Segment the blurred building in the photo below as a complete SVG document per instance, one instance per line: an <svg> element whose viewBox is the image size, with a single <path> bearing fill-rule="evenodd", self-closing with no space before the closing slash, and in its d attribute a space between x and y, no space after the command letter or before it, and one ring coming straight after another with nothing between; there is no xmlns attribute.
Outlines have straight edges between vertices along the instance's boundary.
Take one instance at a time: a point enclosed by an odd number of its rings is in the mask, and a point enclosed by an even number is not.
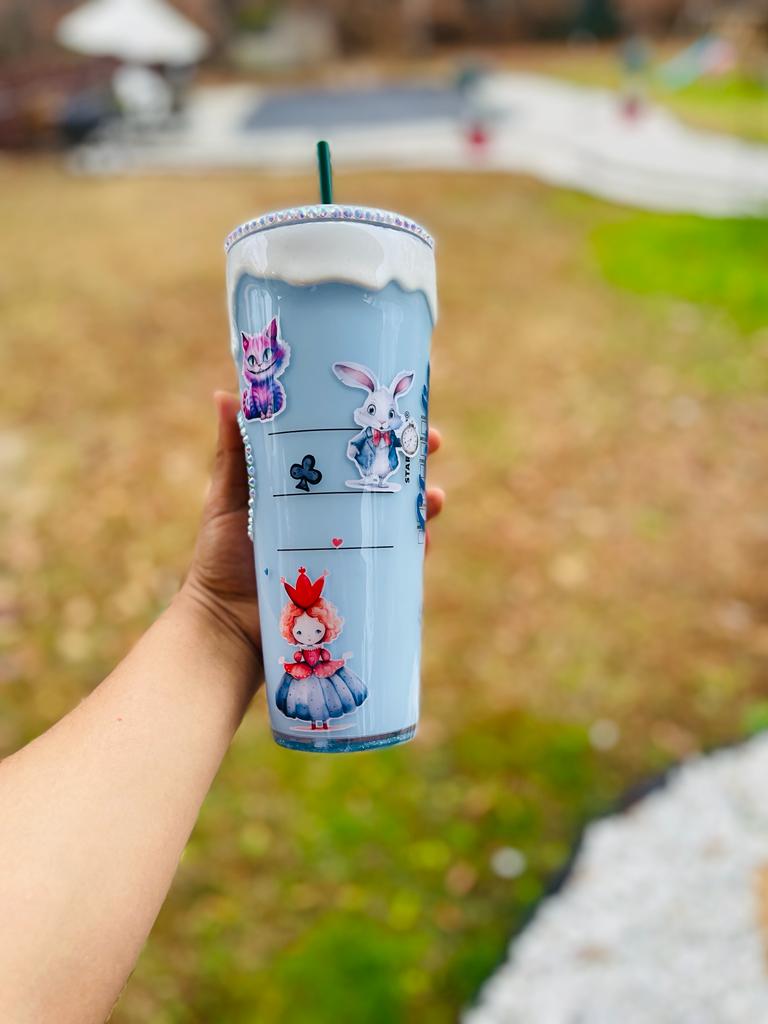
<svg viewBox="0 0 768 1024"><path fill-rule="evenodd" d="M436 45L487 44L577 36L603 38L624 30L648 32L698 32L727 22L727 32L739 35L745 47L761 39L768 16L768 0L171 0L176 7L209 34L213 43L212 55L219 59L248 50L256 54L262 50L291 51L290 39L295 37L297 52L312 51L309 41L316 39L314 58L330 55L338 48L343 52L418 52ZM55 53L54 30L57 21L77 4L72 0L0 0L0 58Z"/></svg>
<svg viewBox="0 0 768 1024"><path fill-rule="evenodd" d="M84 141L90 135L133 114L133 123L147 123L150 106L156 114L182 109L184 89L190 75L178 71L194 65L210 50L211 32L224 41L227 24L222 5L214 0L179 0L175 5L126 3L90 9L79 0L0 0L0 149L45 148Z"/></svg>
<svg viewBox="0 0 768 1024"><path fill-rule="evenodd" d="M227 0L222 4L231 32L256 34L268 31L270 25L289 17L295 25L313 19L330 19L343 52L372 51L416 52L434 45L489 44L525 40L566 38L574 34L596 38L612 37L624 30L652 33L674 32L689 33L709 28L722 11L738 8L764 17L768 0L315 0L283 0L271 3L260 0Z"/></svg>
<svg viewBox="0 0 768 1024"><path fill-rule="evenodd" d="M0 55L5 58L42 51L51 47L54 27L59 18L73 5L66 0L37 0L31 3L26 0L0 0Z"/></svg>

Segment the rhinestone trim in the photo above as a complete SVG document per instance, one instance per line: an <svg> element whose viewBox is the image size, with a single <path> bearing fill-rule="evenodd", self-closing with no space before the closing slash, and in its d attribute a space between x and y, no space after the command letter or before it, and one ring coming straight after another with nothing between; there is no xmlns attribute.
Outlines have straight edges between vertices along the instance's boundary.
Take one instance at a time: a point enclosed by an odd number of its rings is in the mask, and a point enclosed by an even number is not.
<svg viewBox="0 0 768 1024"><path fill-rule="evenodd" d="M243 441L248 479L249 500L248 498L248 515L247 530L248 536L253 542L254 536L254 516L255 494L255 470L252 447L251 447L246 428L246 422L242 411L238 411L237 418L241 436Z"/></svg>
<svg viewBox="0 0 768 1024"><path fill-rule="evenodd" d="M345 220L372 224L406 232L418 238L430 248L434 248L434 239L421 225L394 212L374 208L329 204L327 205L306 206L269 213L240 225L227 236L224 247L227 253L240 240L250 235L276 227L293 224L331 220L341 221Z"/></svg>

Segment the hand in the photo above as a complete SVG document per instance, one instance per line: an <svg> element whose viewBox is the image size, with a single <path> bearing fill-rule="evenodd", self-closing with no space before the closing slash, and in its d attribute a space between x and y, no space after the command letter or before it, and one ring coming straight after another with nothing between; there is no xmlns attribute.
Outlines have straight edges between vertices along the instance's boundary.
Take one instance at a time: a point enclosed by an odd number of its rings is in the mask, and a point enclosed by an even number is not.
<svg viewBox="0 0 768 1024"><path fill-rule="evenodd" d="M204 509L192 564L181 591L203 606L219 624L245 642L260 657L260 636L255 574L252 546L247 534L248 504L248 482L241 435L236 417L239 409L239 397L224 392L215 392L214 399L218 416L218 441L212 478ZM427 488L427 520L439 514L444 504L444 492L438 488ZM441 445L441 436L437 430L429 429L428 452L432 455Z"/></svg>

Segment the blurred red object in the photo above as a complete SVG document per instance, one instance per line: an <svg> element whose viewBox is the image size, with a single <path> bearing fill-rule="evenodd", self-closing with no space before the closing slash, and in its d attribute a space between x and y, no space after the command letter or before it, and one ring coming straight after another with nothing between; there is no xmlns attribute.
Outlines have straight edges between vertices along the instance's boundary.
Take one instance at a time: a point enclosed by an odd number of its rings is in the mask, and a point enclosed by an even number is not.
<svg viewBox="0 0 768 1024"><path fill-rule="evenodd" d="M466 135L470 145L474 148L484 148L488 143L488 133L485 125L479 124L474 124L469 126L469 131Z"/></svg>
<svg viewBox="0 0 768 1024"><path fill-rule="evenodd" d="M645 112L645 103L643 97L636 94L628 94L622 97L620 107L622 116L626 121L633 122L640 120Z"/></svg>

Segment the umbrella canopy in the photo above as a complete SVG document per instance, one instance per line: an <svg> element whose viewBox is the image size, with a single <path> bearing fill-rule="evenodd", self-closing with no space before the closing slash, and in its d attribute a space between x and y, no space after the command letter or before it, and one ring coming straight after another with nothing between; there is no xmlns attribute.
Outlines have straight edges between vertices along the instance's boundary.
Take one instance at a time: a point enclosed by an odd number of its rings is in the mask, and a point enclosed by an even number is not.
<svg viewBox="0 0 768 1024"><path fill-rule="evenodd" d="M57 40L68 48L92 56L112 56L127 62L154 64L186 65L197 62L207 51L209 43L207 34L163 0L90 0L61 19L56 30Z"/></svg>

